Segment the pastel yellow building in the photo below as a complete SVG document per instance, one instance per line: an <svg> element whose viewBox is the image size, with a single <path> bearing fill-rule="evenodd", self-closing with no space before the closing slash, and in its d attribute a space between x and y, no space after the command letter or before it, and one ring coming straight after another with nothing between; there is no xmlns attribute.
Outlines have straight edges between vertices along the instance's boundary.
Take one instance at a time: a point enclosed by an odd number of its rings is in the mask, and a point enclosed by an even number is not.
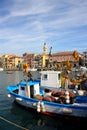
<svg viewBox="0 0 87 130"><path fill-rule="evenodd" d="M43 49L42 62L42 67L46 67L48 63L49 59L49 54L47 54L47 47L45 42L43 48Z"/></svg>
<svg viewBox="0 0 87 130"><path fill-rule="evenodd" d="M3 68L18 68L16 67L20 64L19 63L21 64L23 60L22 57L16 56L17 55L5 54L7 55L3 55L2 58Z"/></svg>

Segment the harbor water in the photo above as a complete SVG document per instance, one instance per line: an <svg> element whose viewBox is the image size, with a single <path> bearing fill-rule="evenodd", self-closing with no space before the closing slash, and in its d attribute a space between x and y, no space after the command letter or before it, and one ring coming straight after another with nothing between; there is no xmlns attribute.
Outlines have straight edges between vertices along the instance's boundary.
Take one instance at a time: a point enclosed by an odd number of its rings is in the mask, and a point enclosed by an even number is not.
<svg viewBox="0 0 87 130"><path fill-rule="evenodd" d="M87 124L81 123L79 123L75 121L70 121L66 119L62 120L58 118L49 117L44 115L40 115L25 109L21 107L14 103L11 99L7 97L8 92L7 91L7 86L10 85L14 85L18 83L19 81L23 80L23 72L16 71L11 74L7 74L4 70L3 72L0 72L0 130L32 130L63 130L86 129L85 127L87 127Z"/></svg>

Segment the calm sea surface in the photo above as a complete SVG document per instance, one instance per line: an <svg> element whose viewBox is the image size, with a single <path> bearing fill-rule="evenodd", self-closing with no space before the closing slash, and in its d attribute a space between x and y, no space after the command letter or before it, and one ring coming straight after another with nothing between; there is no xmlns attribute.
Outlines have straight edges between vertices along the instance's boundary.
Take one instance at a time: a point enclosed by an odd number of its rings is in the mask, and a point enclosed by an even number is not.
<svg viewBox="0 0 87 130"><path fill-rule="evenodd" d="M9 98L7 96L7 86L10 85L14 85L18 83L22 78L23 80L23 72L19 72L17 71L12 74L6 74L6 72L0 72L0 130L72 130L76 129L78 130L80 129L85 130L87 126L87 124L83 123L79 123L75 121L62 120L42 115L37 115L37 114L20 107L16 104Z"/></svg>

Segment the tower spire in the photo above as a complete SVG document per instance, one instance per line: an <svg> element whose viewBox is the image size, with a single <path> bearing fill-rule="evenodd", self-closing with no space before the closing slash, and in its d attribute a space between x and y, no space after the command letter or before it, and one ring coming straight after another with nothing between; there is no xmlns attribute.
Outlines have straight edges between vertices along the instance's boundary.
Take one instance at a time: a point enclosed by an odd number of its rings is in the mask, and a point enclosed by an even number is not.
<svg viewBox="0 0 87 130"><path fill-rule="evenodd" d="M46 54L47 54L47 50L46 43L44 43L43 49L43 53Z"/></svg>

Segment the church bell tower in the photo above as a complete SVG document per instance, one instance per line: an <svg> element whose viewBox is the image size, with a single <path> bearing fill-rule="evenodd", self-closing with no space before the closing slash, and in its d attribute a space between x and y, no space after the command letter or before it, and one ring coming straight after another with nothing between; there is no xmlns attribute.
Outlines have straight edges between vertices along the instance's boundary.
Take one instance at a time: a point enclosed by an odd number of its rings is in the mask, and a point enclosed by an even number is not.
<svg viewBox="0 0 87 130"><path fill-rule="evenodd" d="M47 50L46 43L44 43L43 50L43 54L47 54Z"/></svg>

